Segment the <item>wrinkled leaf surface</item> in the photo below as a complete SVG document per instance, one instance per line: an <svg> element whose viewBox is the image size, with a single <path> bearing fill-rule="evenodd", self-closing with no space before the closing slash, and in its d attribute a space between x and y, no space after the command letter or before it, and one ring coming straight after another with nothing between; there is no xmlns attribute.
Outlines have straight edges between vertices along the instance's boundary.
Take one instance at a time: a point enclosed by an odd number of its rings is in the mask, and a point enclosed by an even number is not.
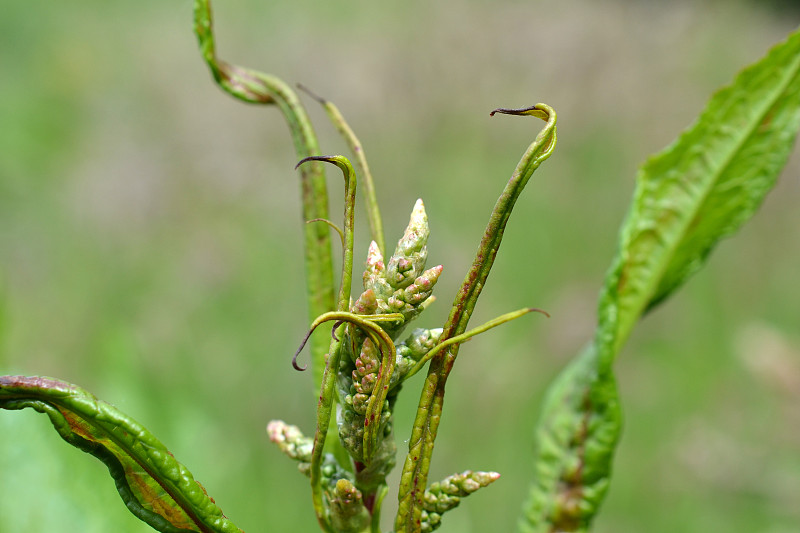
<svg viewBox="0 0 800 533"><path fill-rule="evenodd" d="M134 515L158 531L165 533L192 531L200 533L240 533L240 529L228 520L187 469L172 456L165 446L144 428L109 404L102 402L86 391L74 385L53 379L40 377L0 376L0 409L15 410L29 407L47 415L62 438L74 446L100 459L107 467L125 504Z"/></svg>
<svg viewBox="0 0 800 533"><path fill-rule="evenodd" d="M619 249L607 276L601 296L595 337L588 350L563 371L550 388L537 429L536 477L519 528L527 533L587 531L609 487L614 452L621 428L620 408L611 365L641 315L667 298L702 265L719 240L733 233L754 214L775 182L792 149L800 123L800 31L770 51L762 60L742 71L732 85L715 93L695 124L662 152L650 158L640 170L632 207L621 230Z"/></svg>

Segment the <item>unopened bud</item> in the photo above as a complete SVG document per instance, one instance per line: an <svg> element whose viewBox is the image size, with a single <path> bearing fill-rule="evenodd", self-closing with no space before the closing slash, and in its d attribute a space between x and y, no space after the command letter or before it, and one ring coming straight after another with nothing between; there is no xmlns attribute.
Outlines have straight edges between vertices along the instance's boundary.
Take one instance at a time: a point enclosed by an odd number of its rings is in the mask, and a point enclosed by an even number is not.
<svg viewBox="0 0 800 533"><path fill-rule="evenodd" d="M419 275L424 268L427 257L427 249L426 245L429 234L427 218L422 200L417 200L411 215L409 223L393 254L386 265L385 278L394 289L404 288L411 284Z"/></svg>
<svg viewBox="0 0 800 533"><path fill-rule="evenodd" d="M276 444L282 452L292 459L303 462L311 462L313 447L313 439L304 436L297 426L287 424L280 420L272 420L267 426L267 432L271 441Z"/></svg>
<svg viewBox="0 0 800 533"><path fill-rule="evenodd" d="M469 470L462 473L449 476L440 482L432 484L425 492L423 496L423 506L422 531L432 531L440 525L442 514L458 506L462 498L467 496L480 488L485 487L499 478L500 474L493 472L474 472Z"/></svg>
<svg viewBox="0 0 800 533"><path fill-rule="evenodd" d="M344 533L355 533L364 531L370 523L371 516L364 505L361 492L347 479L338 479L335 484L332 491L328 495L331 521L335 530Z"/></svg>

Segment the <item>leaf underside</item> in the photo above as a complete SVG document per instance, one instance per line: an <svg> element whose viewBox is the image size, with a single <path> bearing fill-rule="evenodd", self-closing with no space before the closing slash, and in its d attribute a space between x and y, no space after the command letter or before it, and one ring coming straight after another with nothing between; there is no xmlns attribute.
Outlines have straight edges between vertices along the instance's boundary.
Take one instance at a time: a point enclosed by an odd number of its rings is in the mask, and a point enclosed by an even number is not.
<svg viewBox="0 0 800 533"><path fill-rule="evenodd" d="M734 233L753 215L775 183L791 152L800 123L800 31L774 48L759 62L743 70L732 84L716 92L696 122L665 150L647 160L639 171L633 204L621 231L619 251L606 280L605 299L600 306L613 308L618 317L614 320L601 311L601 327L614 336L610 356L614 356L641 314L661 303L701 267L718 241Z"/></svg>
<svg viewBox="0 0 800 533"><path fill-rule="evenodd" d="M65 441L79 449L96 457L106 465L126 506L138 518L162 533L193 531L200 533L241 533L240 529L228 520L187 469L172 456L165 446L144 428L109 404L99 400L85 390L65 382L43 377L0 376L0 408L10 410L30 408L47 415L56 430Z"/></svg>

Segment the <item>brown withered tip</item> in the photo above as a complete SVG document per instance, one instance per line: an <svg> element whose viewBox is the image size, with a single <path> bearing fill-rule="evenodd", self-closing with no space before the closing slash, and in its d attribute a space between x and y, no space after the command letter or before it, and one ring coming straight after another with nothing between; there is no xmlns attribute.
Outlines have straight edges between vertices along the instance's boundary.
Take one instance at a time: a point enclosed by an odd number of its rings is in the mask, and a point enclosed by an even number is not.
<svg viewBox="0 0 800 533"><path fill-rule="evenodd" d="M333 339L337 342L341 340L337 337L336 333L336 329L340 326L345 322L344 320L340 320L335 322L331 331L331 335Z"/></svg>
<svg viewBox="0 0 800 533"><path fill-rule="evenodd" d="M298 365L297 360L301 352L305 346L309 339L313 331L313 329L307 333L298 349L295 353L292 359L292 366L295 370L300 371L304 371L309 367L306 365L302 367Z"/></svg>
<svg viewBox="0 0 800 533"><path fill-rule="evenodd" d="M517 109L505 108L498 108L490 112L490 116L494 116L497 113L513 115L519 115L531 111L539 109L534 105L526 108Z"/></svg>
<svg viewBox="0 0 800 533"><path fill-rule="evenodd" d="M309 161L315 161L330 162L333 156L309 156L304 158L298 162L294 168L297 169L303 164Z"/></svg>
<svg viewBox="0 0 800 533"><path fill-rule="evenodd" d="M300 354L298 353L296 354L295 354L292 360L292 365L294 369L301 372L307 370L307 365L302 366L302 367L297 364L297 358Z"/></svg>
<svg viewBox="0 0 800 533"><path fill-rule="evenodd" d="M315 100L322 105L326 105L329 101L318 95L306 86L301 83L297 83L296 85L298 89L308 94L311 98Z"/></svg>
<svg viewBox="0 0 800 533"><path fill-rule="evenodd" d="M531 312L536 312L542 314L548 318L551 318L551 315L547 312L544 310L537 308L528 308L528 311Z"/></svg>

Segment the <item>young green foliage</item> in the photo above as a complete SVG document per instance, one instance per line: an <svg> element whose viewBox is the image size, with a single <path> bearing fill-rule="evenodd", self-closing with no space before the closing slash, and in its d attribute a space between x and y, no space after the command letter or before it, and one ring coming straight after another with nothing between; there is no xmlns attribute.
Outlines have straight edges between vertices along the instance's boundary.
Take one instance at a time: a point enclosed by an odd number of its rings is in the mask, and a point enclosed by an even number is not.
<svg viewBox="0 0 800 533"><path fill-rule="evenodd" d="M621 231L618 252L607 275L599 303L598 324L592 345L563 371L551 387L537 429L536 477L519 529L524 532L586 531L604 498L609 484L614 450L619 437L621 418L612 365L638 318L672 294L691 275L701 267L718 241L734 232L751 217L776 180L792 148L800 123L800 32L796 32L771 50L762 60L742 71L731 85L715 93L696 123L661 153L649 159L639 172L633 204Z"/></svg>

